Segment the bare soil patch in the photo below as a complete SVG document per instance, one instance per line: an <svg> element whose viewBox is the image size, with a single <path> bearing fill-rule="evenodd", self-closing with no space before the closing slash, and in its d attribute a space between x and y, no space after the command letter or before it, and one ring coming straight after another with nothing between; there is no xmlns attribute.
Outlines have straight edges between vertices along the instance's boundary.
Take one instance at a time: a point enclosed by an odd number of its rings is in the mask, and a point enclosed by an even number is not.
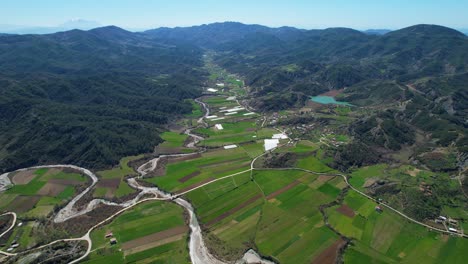
<svg viewBox="0 0 468 264"><path fill-rule="evenodd" d="M62 169L56 168L49 168L45 174L44 175L44 176L48 176L57 174L62 171Z"/></svg>
<svg viewBox="0 0 468 264"><path fill-rule="evenodd" d="M115 178L111 179L100 179L97 184L97 187L107 188L111 188L116 189L119 187L120 182L120 178Z"/></svg>
<svg viewBox="0 0 468 264"><path fill-rule="evenodd" d="M29 170L25 171L22 171L18 172L13 175L12 180L13 184L17 185L21 185L28 184L36 175L34 174L34 170Z"/></svg>
<svg viewBox="0 0 468 264"><path fill-rule="evenodd" d="M102 221L122 208L117 206L113 206L105 205L101 204L95 209L88 213L84 215L78 216L62 223L54 223L52 221L49 228L53 228L66 231L68 233L73 236L82 236L89 228Z"/></svg>
<svg viewBox="0 0 468 264"><path fill-rule="evenodd" d="M136 247L124 251L124 255L129 255L133 254L163 245L183 239L185 235L184 233L176 235L170 237L155 241Z"/></svg>
<svg viewBox="0 0 468 264"><path fill-rule="evenodd" d="M177 235L184 234L188 232L188 227L186 226L180 226L178 227L172 228L170 229L155 233L142 237L126 242L122 244L122 248L123 250L127 250L146 245L149 243L155 242L172 237Z"/></svg>
<svg viewBox="0 0 468 264"><path fill-rule="evenodd" d="M338 255L338 253L341 247L345 245L346 243L344 240L340 239L331 245L326 249L319 254L311 263L314 264L332 264L336 263Z"/></svg>
<svg viewBox="0 0 468 264"><path fill-rule="evenodd" d="M367 188L373 185L377 182L377 179L373 178L370 178L366 179L366 180L363 186L361 187Z"/></svg>
<svg viewBox="0 0 468 264"><path fill-rule="evenodd" d="M347 205L344 204L342 205L338 208L337 207L336 211L342 214L352 218L353 216L354 218L355 214L353 210Z"/></svg>
<svg viewBox="0 0 468 264"><path fill-rule="evenodd" d="M419 173L420 172L422 171L416 168L412 169L414 170L407 170L406 173L411 176L414 177L416 177Z"/></svg>
<svg viewBox="0 0 468 264"><path fill-rule="evenodd" d="M190 155L178 157L173 157L169 158L168 162L171 163L175 163L177 162L189 160L201 157L201 154L199 153L195 153L192 155Z"/></svg>
<svg viewBox="0 0 468 264"><path fill-rule="evenodd" d="M196 171L192 173L179 179L178 181L182 183L183 183L194 177L195 177L201 173L200 171Z"/></svg>
<svg viewBox="0 0 468 264"><path fill-rule="evenodd" d="M269 200L273 198L274 198L282 193L283 193L299 184L300 182L296 180L296 181L293 182L289 184L266 196L266 199Z"/></svg>
<svg viewBox="0 0 468 264"><path fill-rule="evenodd" d="M52 179L47 182L52 183L58 184L65 185L67 186L72 185L74 186L83 184L85 182L78 181L80 180L64 179Z"/></svg>
<svg viewBox="0 0 468 264"><path fill-rule="evenodd" d="M41 197L42 196L25 196L19 195L21 196L17 196L9 205L7 210L6 208L6 211L13 211L17 213L23 213L28 211L31 210Z"/></svg>
<svg viewBox="0 0 468 264"><path fill-rule="evenodd" d="M62 192L65 188L67 186L60 184L48 182L37 192L38 195L49 196L56 196Z"/></svg>
<svg viewBox="0 0 468 264"><path fill-rule="evenodd" d="M217 217L206 223L207 226L211 226L224 219L230 215L234 213L251 204L262 197L261 193L260 195L259 193L258 195L254 196L246 201L231 209L223 213Z"/></svg>
<svg viewBox="0 0 468 264"><path fill-rule="evenodd" d="M318 188L327 182L335 178L336 177L324 175L319 175L321 176L318 176L316 180L315 180L309 184L309 187L316 189Z"/></svg>
<svg viewBox="0 0 468 264"><path fill-rule="evenodd" d="M320 109L324 108L324 105L314 102L310 100L309 100L307 101L306 102L306 107L310 108L310 109L315 111Z"/></svg>
<svg viewBox="0 0 468 264"><path fill-rule="evenodd" d="M335 178L334 176L320 175L317 179L316 181L323 182L323 183L333 179Z"/></svg>
<svg viewBox="0 0 468 264"><path fill-rule="evenodd" d="M345 90L343 89L333 89L335 90L331 90L320 95L325 96L329 96L334 97L340 94Z"/></svg>
<svg viewBox="0 0 468 264"><path fill-rule="evenodd" d="M208 178L198 183L196 183L192 185L186 187L178 191L176 191L176 194L179 194L192 189L204 184L211 181L215 179L216 178L211 177L209 178Z"/></svg>

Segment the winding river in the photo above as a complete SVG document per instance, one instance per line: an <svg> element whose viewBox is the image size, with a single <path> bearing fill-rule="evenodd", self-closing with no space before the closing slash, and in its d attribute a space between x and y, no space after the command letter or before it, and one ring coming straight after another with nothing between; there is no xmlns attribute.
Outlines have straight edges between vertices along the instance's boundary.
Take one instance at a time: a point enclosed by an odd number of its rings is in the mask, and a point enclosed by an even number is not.
<svg viewBox="0 0 468 264"><path fill-rule="evenodd" d="M16 171L22 171L31 169L48 168L69 168L77 170L91 178L92 182L87 188L74 198L63 208L57 213L53 220L56 223L64 222L94 210L99 204L103 204L122 207L123 209L89 229L83 237L75 239L67 239L68 241L79 240L84 240L88 242L88 248L85 254L70 263L76 263L87 257L91 251L92 243L90 236L91 231L128 209L142 202L152 200L172 201L181 206L187 210L189 217L190 236L189 247L190 257L193 264L222 264L227 263L217 258L210 253L203 240L202 231L195 214L193 206L187 201L179 197L174 196L161 190L157 187L145 187L140 185L136 179L141 178L156 169L161 158L179 157L193 155L197 153L192 153L188 154L183 154L161 155L158 157L150 160L137 168L138 176L127 180L128 184L133 188L141 191L134 199L121 203L116 203L102 199L93 199L84 207L78 210L75 205L81 198L89 192L98 181L98 177L90 170L73 165L51 165L37 166L21 169ZM272 262L261 258L254 250L250 249L236 262L237 264L248 263L275 264ZM190 128L183 132L194 139L186 146L194 148L197 143L204 139L200 136L192 134ZM204 118L210 114L209 106L197 99L195 101L200 104L204 109L205 115L197 120L198 124L204 124ZM0 177L2 179L4 187L9 184L8 173L4 173ZM149 194L154 197L141 200L142 197ZM57 242L56 240L50 244Z"/></svg>

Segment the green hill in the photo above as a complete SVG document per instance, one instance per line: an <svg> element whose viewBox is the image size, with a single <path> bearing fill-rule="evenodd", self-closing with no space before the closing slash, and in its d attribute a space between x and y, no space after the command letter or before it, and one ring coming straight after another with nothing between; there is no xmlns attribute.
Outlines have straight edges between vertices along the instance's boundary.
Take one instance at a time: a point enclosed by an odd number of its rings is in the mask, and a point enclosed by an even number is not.
<svg viewBox="0 0 468 264"><path fill-rule="evenodd" d="M161 141L156 131L173 116L192 112L191 104L184 103L183 99L197 97L200 92L200 85L204 78L202 70L201 50L195 46L175 41L156 41L144 35L132 33L113 26L86 31L75 30L46 35L12 35L0 37L0 81L1 85L0 100L0 167L2 171L43 163L70 163L93 167L105 167L117 162L123 156L151 151L156 144Z"/></svg>

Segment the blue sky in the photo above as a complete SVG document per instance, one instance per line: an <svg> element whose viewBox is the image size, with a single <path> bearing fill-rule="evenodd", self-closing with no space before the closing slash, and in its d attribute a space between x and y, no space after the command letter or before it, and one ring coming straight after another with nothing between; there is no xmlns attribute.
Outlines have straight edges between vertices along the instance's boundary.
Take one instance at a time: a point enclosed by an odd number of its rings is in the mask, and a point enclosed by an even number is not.
<svg viewBox="0 0 468 264"><path fill-rule="evenodd" d="M468 28L468 0L347 0L324 0L320 1L310 0L237 0L233 1L213 0L66 0L13 0L0 2L0 24L5 24L35 26L55 26L73 19L82 19L96 21L103 25L115 25L127 28L150 28L164 26L180 26L197 25L205 23L228 21L236 21L252 24L261 24L271 26L281 26L285 25L303 28L321 28L342 26L359 29L376 28L387 28L394 29L422 23L443 25L455 28Z"/></svg>

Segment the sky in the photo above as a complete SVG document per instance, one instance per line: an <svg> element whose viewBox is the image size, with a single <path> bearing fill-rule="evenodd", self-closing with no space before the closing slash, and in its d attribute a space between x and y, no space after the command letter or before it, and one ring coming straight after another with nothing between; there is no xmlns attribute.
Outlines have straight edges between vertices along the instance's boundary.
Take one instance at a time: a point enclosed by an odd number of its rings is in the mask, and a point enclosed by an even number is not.
<svg viewBox="0 0 468 264"><path fill-rule="evenodd" d="M165 26L169 27L198 25L215 22L234 21L250 24L259 24L276 27L283 26L291 26L308 29L334 27L349 27L357 29L396 29L416 24L436 24L456 28L468 28L468 0L331 0L238 0L232 1L218 0L107 0L13 0L0 2L0 24L31 26L56 26L75 19L82 19L97 22L102 25L114 25L129 29L145 29Z"/></svg>

